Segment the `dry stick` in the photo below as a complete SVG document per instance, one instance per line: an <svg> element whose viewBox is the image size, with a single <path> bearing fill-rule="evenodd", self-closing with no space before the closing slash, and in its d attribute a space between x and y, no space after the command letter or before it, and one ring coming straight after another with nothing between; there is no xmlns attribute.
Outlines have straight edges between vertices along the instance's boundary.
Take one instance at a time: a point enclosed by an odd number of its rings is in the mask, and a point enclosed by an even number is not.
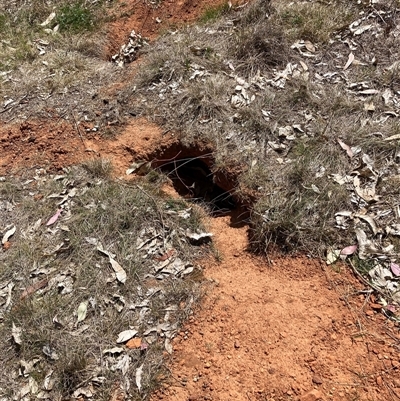
<svg viewBox="0 0 400 401"><path fill-rule="evenodd" d="M71 114L73 118L75 125L76 129L81 140L86 151L86 149L87 149L79 127L77 121L73 112L71 110Z"/></svg>
<svg viewBox="0 0 400 401"><path fill-rule="evenodd" d="M396 396L398 400L399 398L400 400L400 398L390 387L385 381L384 383L385 385L389 391L389 393L394 401L395 399ZM395 397L392 396L394 395Z"/></svg>
<svg viewBox="0 0 400 401"><path fill-rule="evenodd" d="M0 111L0 114L4 113L19 105L23 99L24 99L28 96L27 94L23 96L17 101L13 102L10 103L10 107L6 107L6 108Z"/></svg>
<svg viewBox="0 0 400 401"><path fill-rule="evenodd" d="M386 294L371 283L362 276L360 272L356 269L351 260L349 258L349 263L353 271L361 281L365 284L370 287L382 296L385 297L388 295Z"/></svg>
<svg viewBox="0 0 400 401"><path fill-rule="evenodd" d="M87 148L82 135L77 121L73 112L72 110L71 113L71 114L73 118L76 129L81 140L83 144L84 148L86 152L93 152L100 156L100 153L92 149Z"/></svg>

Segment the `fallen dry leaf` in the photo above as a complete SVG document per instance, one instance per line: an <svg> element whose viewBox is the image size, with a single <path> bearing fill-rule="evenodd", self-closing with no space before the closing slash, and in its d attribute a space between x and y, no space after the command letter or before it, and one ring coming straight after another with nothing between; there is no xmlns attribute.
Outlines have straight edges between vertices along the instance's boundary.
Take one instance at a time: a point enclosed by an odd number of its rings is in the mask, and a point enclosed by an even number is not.
<svg viewBox="0 0 400 401"><path fill-rule="evenodd" d="M118 338L116 342L119 343L124 343L126 342L135 336L138 332L137 330L130 329L128 330L127 330L120 332Z"/></svg>
<svg viewBox="0 0 400 401"><path fill-rule="evenodd" d="M347 61L344 67L343 66L343 70L345 70L353 63L354 59L355 58L353 53L350 53Z"/></svg>
<svg viewBox="0 0 400 401"><path fill-rule="evenodd" d="M62 211L62 209L58 209L56 213L50 218L46 224L46 226L49 226L55 223L58 219Z"/></svg>
<svg viewBox="0 0 400 401"><path fill-rule="evenodd" d="M352 245L344 248L340 251L340 255L344 255L348 256L354 254L357 249L357 245Z"/></svg>
<svg viewBox="0 0 400 401"><path fill-rule="evenodd" d="M48 284L48 280L46 279L44 279L37 282L25 289L22 293L20 297L21 300L34 293L40 289L45 288Z"/></svg>
<svg viewBox="0 0 400 401"><path fill-rule="evenodd" d="M141 343L142 339L140 338L132 338L124 345L130 349L136 349L141 348Z"/></svg>
<svg viewBox="0 0 400 401"><path fill-rule="evenodd" d="M143 368L144 365L143 364L138 368L137 368L135 376L137 388L138 388L139 392L141 391L141 386L142 388L141 382L142 378Z"/></svg>
<svg viewBox="0 0 400 401"><path fill-rule="evenodd" d="M337 141L342 148L342 149L346 151L347 155L351 158L355 155L354 154L350 146L344 143L342 140L338 139L337 140Z"/></svg>
<svg viewBox="0 0 400 401"><path fill-rule="evenodd" d="M4 235L2 239L2 244L4 245L13 234L14 236L14 234L16 230L16 226L14 226L8 230Z"/></svg>

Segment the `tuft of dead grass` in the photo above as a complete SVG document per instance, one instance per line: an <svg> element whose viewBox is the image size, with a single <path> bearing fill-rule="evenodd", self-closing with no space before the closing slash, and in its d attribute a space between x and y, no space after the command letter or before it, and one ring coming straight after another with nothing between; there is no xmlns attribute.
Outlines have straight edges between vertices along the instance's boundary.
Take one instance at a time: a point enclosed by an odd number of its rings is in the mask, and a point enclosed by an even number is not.
<svg viewBox="0 0 400 401"><path fill-rule="evenodd" d="M1 363L7 373L0 380L0 393L2 397L20 398L22 393L41 395L53 399L65 399L78 396L80 390L90 392L99 400L109 400L115 386L132 399L144 399L159 382L158 377L163 370L165 336L173 336L192 309L200 294L201 273L197 266L189 276L167 275L162 279L154 276L153 264L167 252L173 253L183 261L192 263L208 249L189 244L184 231L201 229L201 219L196 210L189 209L187 218L180 217L178 213L188 209L188 205L165 197L154 180L133 184L117 182L109 178L109 162L96 160L70 169L61 176L51 176L41 171L32 179L22 182L12 178L0 183L0 213L2 224L15 225L18 229L10 241L10 247L0 251L0 332L4 340L1 346ZM116 342L119 333L130 328L135 328L145 347L130 349ZM96 249L96 243L112 254L128 275L124 285L116 280L107 257ZM50 226L45 224L60 206L63 210L58 220ZM140 393L135 385L137 368L143 369ZM20 330L19 340L12 336L14 328ZM85 308L85 316L79 319L79 310ZM120 347L115 354L105 350ZM157 242L161 248L154 247Z"/></svg>

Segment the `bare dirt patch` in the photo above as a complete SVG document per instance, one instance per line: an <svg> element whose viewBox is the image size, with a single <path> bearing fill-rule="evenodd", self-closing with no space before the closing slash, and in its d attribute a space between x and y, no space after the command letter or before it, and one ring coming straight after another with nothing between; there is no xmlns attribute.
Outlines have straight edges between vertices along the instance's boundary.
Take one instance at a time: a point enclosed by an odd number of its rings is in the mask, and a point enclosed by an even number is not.
<svg viewBox="0 0 400 401"><path fill-rule="evenodd" d="M50 170L55 170L90 159L95 159L99 158L108 159L112 162L116 176L124 175L126 170L135 157L140 157L145 152L159 144L162 137L162 130L154 124L149 123L144 119L133 120L127 125L122 133L116 137L107 139L103 136L94 132L85 132L90 128L90 124L74 124L57 119L53 120L33 121L15 124L8 124L0 128L0 148L2 157L0 168L0 174L11 173L18 173L24 169L36 167L44 167Z"/></svg>
<svg viewBox="0 0 400 401"><path fill-rule="evenodd" d="M256 258L247 253L246 226L233 229L229 217L220 217L211 222L217 248L222 253L222 263L209 262L204 274L217 285L208 294L200 311L191 318L190 322L174 341L174 354L171 365L171 382L152 399L185 400L318 400L390 400L400 396L400 383L396 377L399 365L399 337L393 329L393 324L377 313L365 302L358 283L344 268L338 273L316 261L302 257L292 258L276 257L271 266L263 259Z"/></svg>
<svg viewBox="0 0 400 401"><path fill-rule="evenodd" d="M108 35L108 53L109 57L119 50L120 46L124 43L132 30L140 33L144 38L154 39L161 33L169 29L175 29L198 19L204 11L210 8L221 5L225 2L221 0L204 0L200 1L190 0L184 0L176 1L172 0L164 1L157 1L152 4L148 1L129 0L121 3L115 12L122 16L110 24Z"/></svg>

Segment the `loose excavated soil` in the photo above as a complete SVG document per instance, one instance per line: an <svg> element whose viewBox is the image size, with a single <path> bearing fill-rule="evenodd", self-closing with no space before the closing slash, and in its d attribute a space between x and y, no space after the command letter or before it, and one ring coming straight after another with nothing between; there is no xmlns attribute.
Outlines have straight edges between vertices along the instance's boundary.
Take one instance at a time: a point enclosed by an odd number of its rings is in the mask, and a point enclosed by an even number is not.
<svg viewBox="0 0 400 401"><path fill-rule="evenodd" d="M229 400L245 401L268 400L394 400L400 397L399 367L400 363L400 339L393 329L393 324L364 304L364 296L358 291L362 288L343 265L339 273L315 260L303 257L291 258L276 257L271 264L246 252L247 241L246 227L231 228L229 216L213 219L211 228L218 249L222 255L222 263L208 262L205 271L206 277L218 283L208 293L202 306L174 341L174 352L170 366L171 381L153 396L152 400L163 399L172 401Z"/></svg>
<svg viewBox="0 0 400 401"><path fill-rule="evenodd" d="M114 11L115 14L120 16L117 20L110 24L108 35L108 56L110 57L119 50L122 44L126 43L130 33L133 29L145 38L154 39L161 33L170 29L174 30L199 18L206 10L227 3L223 0L170 0L156 1L152 5L150 1L131 0L127 0L123 2L120 2ZM237 1L232 3L237 4L241 3Z"/></svg>
<svg viewBox="0 0 400 401"><path fill-rule="evenodd" d="M25 169L40 167L53 171L77 163L100 158L107 159L112 162L116 176L125 175L125 171L134 160L145 156L150 149L156 148L163 139L167 143L175 140L172 134L163 136L160 128L144 119L133 119L124 129L122 133L113 138L106 139L101 135L93 132L87 133L84 124L80 125L79 131L75 126L63 120L34 121L5 125L0 127L0 174L19 174Z"/></svg>

